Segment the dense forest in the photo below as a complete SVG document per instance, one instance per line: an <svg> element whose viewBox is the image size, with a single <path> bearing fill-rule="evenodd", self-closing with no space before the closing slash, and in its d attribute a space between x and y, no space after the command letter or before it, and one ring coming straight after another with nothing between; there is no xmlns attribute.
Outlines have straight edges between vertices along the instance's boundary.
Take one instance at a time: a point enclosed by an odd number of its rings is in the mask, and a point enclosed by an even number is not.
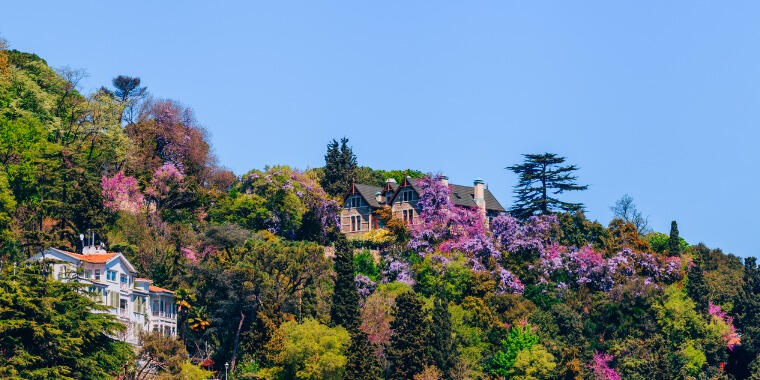
<svg viewBox="0 0 760 380"><path fill-rule="evenodd" d="M91 94L83 94L77 86L86 73L66 68L55 70L34 54L5 49L0 45L0 377L20 379L73 378L142 378L144 362L156 363L161 378L203 378L223 373L228 362L231 379L760 379L760 272L753 257L745 260L679 237L676 221L664 232L654 231L628 195L611 207L615 217L607 226L585 218L583 205L562 201L564 192L588 190L577 180L579 169L555 154L531 154L508 168L519 175L513 208L486 223L476 210L454 206L438 175L410 169L380 170L359 166L347 138L327 143L323 167L303 171L280 164L236 175L217 163L207 135L189 108L173 100L154 98L138 77L120 76ZM46 246L81 251L80 233L94 232L110 251L123 252L143 276L177 292L179 339L150 336L137 351L106 336L122 328L85 295L79 286L42 277L43 267L25 260ZM353 182L382 185L387 177L401 180L407 176L419 178L419 224L410 227L387 212L378 213L386 227L349 240L337 230L343 195Z"/></svg>

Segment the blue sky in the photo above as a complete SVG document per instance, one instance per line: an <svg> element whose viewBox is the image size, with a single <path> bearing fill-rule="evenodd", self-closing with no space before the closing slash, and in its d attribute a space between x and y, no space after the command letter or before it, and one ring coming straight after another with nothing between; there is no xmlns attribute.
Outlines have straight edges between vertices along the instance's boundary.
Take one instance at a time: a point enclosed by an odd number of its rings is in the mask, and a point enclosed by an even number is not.
<svg viewBox="0 0 760 380"><path fill-rule="evenodd" d="M580 167L579 180L590 185L588 191L567 198L586 203L590 217L606 224L611 216L608 206L625 193L630 194L656 230L667 232L672 219L678 220L682 237L743 256L755 255L760 210L758 156L760 109L759 2L648 1L340 2L322 1L234 2L128 2L76 1L40 3L16 1L4 5L0 17L0 34L16 49L37 53L55 67L85 68L89 73L83 89L93 90L120 74L139 76L154 96L175 99L195 109L199 121L208 129L219 161L239 174L269 164L286 164L302 168L322 165L325 145L333 137L348 136L361 164L384 169L411 168L448 174L452 182L466 184L481 176L507 207L515 177L503 168L521 160L521 153L555 151Z"/></svg>

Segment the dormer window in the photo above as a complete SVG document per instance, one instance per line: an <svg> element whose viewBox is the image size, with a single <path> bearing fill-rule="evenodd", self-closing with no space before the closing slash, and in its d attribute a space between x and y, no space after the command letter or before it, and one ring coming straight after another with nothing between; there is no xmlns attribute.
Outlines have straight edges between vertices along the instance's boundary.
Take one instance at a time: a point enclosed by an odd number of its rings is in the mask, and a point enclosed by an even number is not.
<svg viewBox="0 0 760 380"><path fill-rule="evenodd" d="M409 190L402 192L402 201L405 202L409 202L413 200L414 191Z"/></svg>
<svg viewBox="0 0 760 380"><path fill-rule="evenodd" d="M356 196L349 198L347 201L346 207L349 208L357 208L361 206L361 198L357 196Z"/></svg>
<svg viewBox="0 0 760 380"><path fill-rule="evenodd" d="M116 282L116 275L117 275L116 271L110 270L108 270L107 273L107 280L109 281Z"/></svg>

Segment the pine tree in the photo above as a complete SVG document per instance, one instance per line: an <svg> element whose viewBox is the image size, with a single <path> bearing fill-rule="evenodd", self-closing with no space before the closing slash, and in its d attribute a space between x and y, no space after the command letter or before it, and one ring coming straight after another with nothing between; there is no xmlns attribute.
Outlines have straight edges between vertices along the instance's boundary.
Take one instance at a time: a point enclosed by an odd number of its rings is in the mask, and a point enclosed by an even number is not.
<svg viewBox="0 0 760 380"><path fill-rule="evenodd" d="M736 316L735 321L735 325L742 334L742 346L749 352L752 359L760 353L760 269L756 264L756 258L750 257L745 259L744 276L744 282L734 301L734 308Z"/></svg>
<svg viewBox="0 0 760 380"><path fill-rule="evenodd" d="M355 267L353 257L353 251L344 235L340 234L335 244L335 252L334 265L336 276L334 291L332 299L331 318L333 325L341 325L351 332L358 328L360 320L359 309L359 296L354 279L354 275Z"/></svg>
<svg viewBox="0 0 760 380"><path fill-rule="evenodd" d="M125 328L114 316L103 312L109 308L98 303L86 295L85 285L78 282L61 282L43 274L43 269L50 270L37 263L12 267L7 265L0 272L0 345L0 378L27 379L109 379L135 356L129 344L112 339Z"/></svg>
<svg viewBox="0 0 760 380"><path fill-rule="evenodd" d="M706 247L700 244L695 250L694 265L688 269L687 275L688 281L686 286L687 294L695 303L699 311L703 313L707 312L709 297L709 289L704 277L704 258Z"/></svg>
<svg viewBox="0 0 760 380"><path fill-rule="evenodd" d="M576 184L577 177L572 173L579 169L574 165L560 166L565 162L565 158L552 153L542 154L524 154L525 159L522 164L506 167L519 176L519 183L514 187L515 203L510 212L517 218L524 219L536 214L548 214L559 210L572 212L581 211L585 208L582 203L571 203L562 201L553 196L569 191L587 190L588 186Z"/></svg>
<svg viewBox="0 0 760 380"><path fill-rule="evenodd" d="M448 301L436 297L433 310L430 339L430 356L434 364L443 374L446 379L451 378L450 373L456 364L457 356L457 348L452 338L452 324L448 307Z"/></svg>
<svg viewBox="0 0 760 380"><path fill-rule="evenodd" d="M425 321L425 314L423 308L423 303L414 292L410 291L400 294L396 299L396 303L393 309L394 319L391 323L391 330L390 347L387 354L390 366L389 379L412 379L414 375L423 371L427 362L427 325Z"/></svg>
<svg viewBox="0 0 760 380"><path fill-rule="evenodd" d="M348 353L345 376L346 379L365 380L376 380L380 378L381 372L381 368L375 352L371 344L368 339L367 334L361 331L357 331L353 334Z"/></svg>
<svg viewBox="0 0 760 380"><path fill-rule="evenodd" d="M676 256L680 255L681 248L678 227L676 221L672 221L671 224L670 237L668 241L669 247L669 256Z"/></svg>
<svg viewBox="0 0 760 380"><path fill-rule="evenodd" d="M321 180L321 186L327 193L333 196L338 196L344 194L350 190L351 185L355 182L358 168L356 156L348 145L348 139L344 137L340 141L332 140L327 146L327 152L325 156L325 161L324 174Z"/></svg>

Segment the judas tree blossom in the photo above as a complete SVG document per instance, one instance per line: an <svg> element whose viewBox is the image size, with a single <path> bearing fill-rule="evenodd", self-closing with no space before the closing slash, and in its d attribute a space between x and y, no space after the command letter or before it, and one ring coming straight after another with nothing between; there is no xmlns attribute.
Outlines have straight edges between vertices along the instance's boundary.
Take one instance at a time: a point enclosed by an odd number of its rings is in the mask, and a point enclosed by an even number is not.
<svg viewBox="0 0 760 380"><path fill-rule="evenodd" d="M146 194L152 197L157 198L168 195L173 188L182 184L184 180L184 176L182 173L174 164L167 162L155 171L151 180L150 185L146 190Z"/></svg>
<svg viewBox="0 0 760 380"><path fill-rule="evenodd" d="M609 354L603 353L596 351L593 357L592 361L588 366L593 373L595 379L600 380L620 380L620 376L614 369L609 366L609 364L614 358L614 356Z"/></svg>
<svg viewBox="0 0 760 380"><path fill-rule="evenodd" d="M722 310L720 306L708 301L708 313L715 319L726 326L725 330L722 337L727 347L731 352L737 345L741 344L741 339L733 324L733 317L729 316L726 312Z"/></svg>
<svg viewBox="0 0 760 380"><path fill-rule="evenodd" d="M104 207L109 210L114 211L123 211L131 213L136 213L144 204L144 196L140 191L135 178L130 176L125 176L123 172L117 172L113 177L102 176L101 185Z"/></svg>

